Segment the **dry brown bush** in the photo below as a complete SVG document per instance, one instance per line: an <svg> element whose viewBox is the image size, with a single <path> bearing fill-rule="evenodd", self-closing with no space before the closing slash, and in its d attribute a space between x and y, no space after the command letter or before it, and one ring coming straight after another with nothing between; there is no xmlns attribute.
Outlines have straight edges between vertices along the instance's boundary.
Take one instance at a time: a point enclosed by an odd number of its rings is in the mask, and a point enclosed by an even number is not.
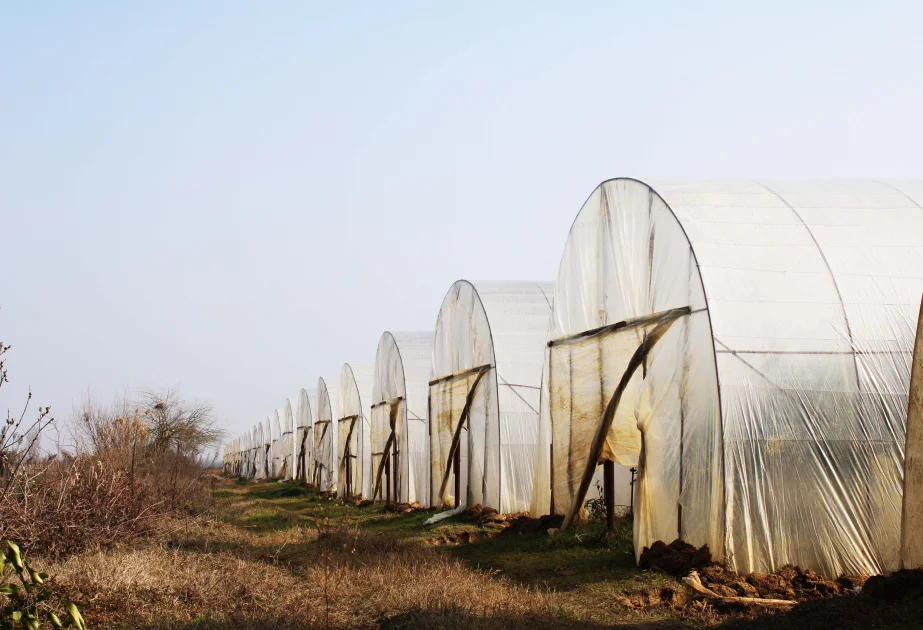
<svg viewBox="0 0 923 630"><path fill-rule="evenodd" d="M0 448L0 461L6 462L0 477L0 538L16 539L26 549L54 557L130 539L152 531L165 516L199 510L212 504L202 459L204 450L221 439L208 406L201 403L186 403L173 389L163 393L143 392L140 404L122 400L108 406L91 405L90 400L79 410L70 426L74 442L72 449L42 456L36 447L48 412L45 408L37 424L13 445L27 443L21 448ZM19 426L7 421L7 427Z"/></svg>

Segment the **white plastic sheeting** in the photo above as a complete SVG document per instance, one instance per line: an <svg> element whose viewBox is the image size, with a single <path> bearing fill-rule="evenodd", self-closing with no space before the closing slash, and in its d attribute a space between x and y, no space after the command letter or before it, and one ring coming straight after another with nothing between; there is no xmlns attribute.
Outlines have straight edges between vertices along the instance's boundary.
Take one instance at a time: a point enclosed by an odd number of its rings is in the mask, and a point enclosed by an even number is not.
<svg viewBox="0 0 923 630"><path fill-rule="evenodd" d="M338 442L337 446L338 462L338 496L343 497L361 495L370 498L372 490L371 473L370 413L374 375L374 364L355 365L344 364L341 372L339 393L338 418Z"/></svg>
<svg viewBox="0 0 923 630"><path fill-rule="evenodd" d="M317 393L317 417L314 427L314 463L311 476L312 484L322 491L328 491L336 489L337 477L337 442L336 438L338 414L338 399L337 392L339 378L330 377L325 379L321 376L318 380Z"/></svg>
<svg viewBox="0 0 923 630"><path fill-rule="evenodd" d="M456 505L453 463L457 451L461 505L482 504L508 513L528 510L532 494L533 473L539 414L539 397L543 356L554 285L549 282L523 282L472 284L461 279L452 285L443 302L436 323L433 351L433 377L429 385L431 445L431 505Z"/></svg>
<svg viewBox="0 0 923 630"><path fill-rule="evenodd" d="M612 459L639 465L639 477L635 489L635 552L655 541L680 537L695 545L709 544L714 556L739 572L772 571L790 562L829 575L879 573L897 569L908 389L911 357L923 283L923 185L918 182L708 182L647 184L626 178L603 182L584 204L571 229L560 265L549 339L557 339L683 307L691 312L674 322L626 387L614 421ZM571 415L593 416L612 396L617 378L609 379L637 348L634 340L614 328L580 350L598 350L599 364L588 371L581 368L584 358L545 354L552 366L543 391L543 411L534 512L550 506L553 468L554 510L562 513L571 508L580 471L569 470L563 445L554 443L554 467L544 454L551 437L567 431ZM582 387L604 388L597 396L580 396ZM586 436L577 436L572 449L585 448ZM554 390L564 383L573 394Z"/></svg>
<svg viewBox="0 0 923 630"><path fill-rule="evenodd" d="M380 339L376 355L371 411L372 481L373 498L391 498L396 502L417 502L425 508L429 503L429 435L427 417L428 382L432 371L432 351L434 334L430 332L386 333Z"/></svg>

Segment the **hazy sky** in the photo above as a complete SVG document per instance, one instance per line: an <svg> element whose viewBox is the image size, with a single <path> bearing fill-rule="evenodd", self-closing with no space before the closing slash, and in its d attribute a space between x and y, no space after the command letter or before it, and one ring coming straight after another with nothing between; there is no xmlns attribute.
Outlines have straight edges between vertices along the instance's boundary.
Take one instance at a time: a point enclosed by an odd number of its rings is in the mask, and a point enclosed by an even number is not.
<svg viewBox="0 0 923 630"><path fill-rule="evenodd" d="M62 419L90 388L105 400L126 389L178 385L190 397L208 399L234 434L264 417L302 387L314 387L318 375L338 374L343 362L370 363L383 330L432 330L441 300L453 280L554 279L569 225L595 184L608 177L920 177L923 173L923 3L851 2L535 2L157 2L8 2L0 6L0 340L10 344L10 384L0 391L0 406L18 408L28 387Z"/></svg>

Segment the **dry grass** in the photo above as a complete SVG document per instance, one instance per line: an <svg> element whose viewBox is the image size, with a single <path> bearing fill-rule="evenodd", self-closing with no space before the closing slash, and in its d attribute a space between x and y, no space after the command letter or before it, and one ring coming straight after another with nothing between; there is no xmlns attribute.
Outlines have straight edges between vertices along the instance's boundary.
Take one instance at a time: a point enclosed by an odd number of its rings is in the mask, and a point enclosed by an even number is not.
<svg viewBox="0 0 923 630"><path fill-rule="evenodd" d="M330 529L296 527L254 533L218 521L185 522L177 532L182 545L170 540L147 544L142 548L111 549L70 558L50 568L70 596L81 602L84 615L98 627L199 628L292 628L427 627L447 628L479 626L480 622L504 620L501 627L574 627L576 620L557 611L548 595L471 569L434 548L411 544L351 527Z"/></svg>
<svg viewBox="0 0 923 630"><path fill-rule="evenodd" d="M804 628L917 627L920 604L871 603L859 597L802 606L775 616L763 610L719 611L704 601L672 598L683 587L671 576L637 570L631 550L630 524L627 520L611 535L598 522L552 538L540 533L521 536L464 536L488 530L483 526L448 521L422 528L427 512L401 515L328 501L293 483L236 483L220 478L215 485L216 507L208 517L163 519L155 535L54 561L34 559L54 576L59 592L76 601L93 628L245 628L527 628L696 627L741 624L749 628L800 626ZM446 539L477 539L465 544L445 544Z"/></svg>

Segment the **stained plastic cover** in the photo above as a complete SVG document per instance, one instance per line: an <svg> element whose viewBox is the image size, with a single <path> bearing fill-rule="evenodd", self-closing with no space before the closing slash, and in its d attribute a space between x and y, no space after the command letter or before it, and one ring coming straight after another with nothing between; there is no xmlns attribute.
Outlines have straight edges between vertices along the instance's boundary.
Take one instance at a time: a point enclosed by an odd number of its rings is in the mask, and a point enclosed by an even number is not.
<svg viewBox="0 0 923 630"><path fill-rule="evenodd" d="M648 184L619 178L601 184L587 200L571 228L560 265L549 339L557 339L683 307L689 309L652 348L645 367L626 389L618 411L625 433L614 446L626 462L638 461L639 474L635 492L635 553L653 542L680 537L695 545L709 544L712 554L740 572L771 571L791 562L829 575L882 573L897 568L910 363L923 281L918 269L923 255L923 186L918 182L708 182ZM552 436L567 430L573 411L593 417L617 380L599 372L616 371L633 344L608 349L609 334L580 349L601 354L602 369L583 370L587 357L557 357L546 351L550 369L544 390L534 512L552 504L563 513L571 497L557 489L573 482L574 464L543 456ZM576 366L573 395L552 393ZM578 395L594 386L604 388L599 397ZM641 439L631 435L632 415Z"/></svg>
<svg viewBox="0 0 923 630"><path fill-rule="evenodd" d="M921 314L919 318L914 351L909 394L907 433L905 452L904 488L902 518L901 557L901 568L906 569L923 568L923 304L921 304Z"/></svg>
<svg viewBox="0 0 923 630"><path fill-rule="evenodd" d="M433 371L430 383L431 501L433 505L455 505L453 462L457 450L460 469L461 504L482 504L508 513L528 510L532 496L533 472L538 425L543 348L546 340L554 284L549 282L517 282L474 285L462 279L452 285L445 298L437 318L433 350Z"/></svg>

